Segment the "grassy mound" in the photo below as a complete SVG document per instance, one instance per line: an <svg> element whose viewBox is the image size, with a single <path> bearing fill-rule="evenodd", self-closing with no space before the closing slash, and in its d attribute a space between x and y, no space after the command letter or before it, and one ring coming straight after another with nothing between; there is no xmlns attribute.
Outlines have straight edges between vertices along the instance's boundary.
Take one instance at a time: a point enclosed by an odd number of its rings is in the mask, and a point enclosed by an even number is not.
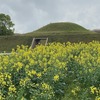
<svg viewBox="0 0 100 100"><path fill-rule="evenodd" d="M37 36L43 36L48 35L49 36L54 35L52 36L56 35L60 35L73 34L73 35L80 34L90 34L95 32L90 31L83 27L77 24L69 22L60 22L58 23L51 23L45 26L44 26L37 30L26 34L26 35Z"/></svg>
<svg viewBox="0 0 100 100"><path fill-rule="evenodd" d="M36 32L48 32L52 31L56 32L54 31L59 32L57 31L64 32L74 32L72 31L77 32L81 32L79 31L83 32L86 31L84 32L88 31L88 30L81 26L77 24L68 22L62 22L58 23L51 23L35 31Z"/></svg>
<svg viewBox="0 0 100 100"><path fill-rule="evenodd" d="M41 38L44 37L42 38L48 37L49 41L47 42L61 42L61 43L70 41L71 42L87 42L85 43L90 42L94 40L99 41L100 41L100 33L96 33L88 30L81 26L74 23L64 22L60 23L52 23L45 26L33 32L24 34L24 35L8 36L4 36L0 37L0 52L1 52L5 51L10 52L12 48L16 48L16 45L26 45L30 46L33 38L35 37L40 38Z"/></svg>

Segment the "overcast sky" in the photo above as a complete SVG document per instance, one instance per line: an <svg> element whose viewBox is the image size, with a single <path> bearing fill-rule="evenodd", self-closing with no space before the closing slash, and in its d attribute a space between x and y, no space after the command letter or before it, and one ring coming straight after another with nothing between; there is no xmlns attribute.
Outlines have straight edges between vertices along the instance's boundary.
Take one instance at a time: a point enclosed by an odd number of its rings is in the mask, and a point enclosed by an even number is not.
<svg viewBox="0 0 100 100"><path fill-rule="evenodd" d="M15 25L15 32L22 33L30 32L35 30L47 24L57 22L73 22L79 24L88 29L99 29L100 27L100 0L0 0L0 13L4 13L10 15L10 16L12 20Z"/></svg>

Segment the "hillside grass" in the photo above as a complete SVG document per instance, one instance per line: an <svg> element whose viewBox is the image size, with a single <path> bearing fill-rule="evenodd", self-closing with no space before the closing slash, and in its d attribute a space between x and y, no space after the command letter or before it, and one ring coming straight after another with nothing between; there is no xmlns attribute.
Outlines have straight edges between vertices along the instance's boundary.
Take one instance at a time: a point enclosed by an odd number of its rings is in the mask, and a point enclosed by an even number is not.
<svg viewBox="0 0 100 100"><path fill-rule="evenodd" d="M76 35L70 34L65 34L59 35L61 34L57 35L56 34L50 35L43 35L45 36L42 35L38 36L40 35L36 35L26 36L25 35L19 36L10 36L0 37L0 52L7 51L5 52L9 52L13 49L11 48L15 48L16 50L17 45L28 45L30 47L32 40L34 37L37 38L41 38L48 37L48 42L59 42L63 43L64 42L69 42L67 41L74 43L72 42L78 43L79 42L83 42L87 43L93 41L93 40L98 41L100 41L100 34L96 34L98 33L94 34L74 34Z"/></svg>
<svg viewBox="0 0 100 100"><path fill-rule="evenodd" d="M37 30L32 32L27 33L25 34L29 36L30 35L40 36L41 34L42 36L47 35L61 35L65 34L63 35L68 34L90 34L95 33L91 31L86 29L86 28L83 27L77 24L68 22L62 22L58 23L51 23L45 26L44 26Z"/></svg>
<svg viewBox="0 0 100 100"><path fill-rule="evenodd" d="M3 36L1 37L0 38L0 52L6 51L7 52L11 52L11 51L13 48L16 49L17 45L26 45L30 46L32 41L32 37L24 36Z"/></svg>
<svg viewBox="0 0 100 100"><path fill-rule="evenodd" d="M51 23L45 26L44 26L41 28L35 31L36 32L49 32L53 31L53 32L55 31L58 32L56 31L60 32L58 31L63 32L87 32L88 30L81 26L77 24L69 22L60 22L58 23Z"/></svg>
<svg viewBox="0 0 100 100"><path fill-rule="evenodd" d="M86 42L84 43L90 42L94 40L96 41L100 41L100 34L98 33L93 32L88 30L81 26L74 23L64 22L62 23L51 23L33 32L27 33L23 35L6 36L1 36L0 39L0 52L6 51L7 52L11 52L12 48L15 48L16 50L17 45L28 45L30 48L31 43L33 38L41 38L48 37L49 41L47 42L62 42L60 43L67 42L77 42L75 43L80 42Z"/></svg>

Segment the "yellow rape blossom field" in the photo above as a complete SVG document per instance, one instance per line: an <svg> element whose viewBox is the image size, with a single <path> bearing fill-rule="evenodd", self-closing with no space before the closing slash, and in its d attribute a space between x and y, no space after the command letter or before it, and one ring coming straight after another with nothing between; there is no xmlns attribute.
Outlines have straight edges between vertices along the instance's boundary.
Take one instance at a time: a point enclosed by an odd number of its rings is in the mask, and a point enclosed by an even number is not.
<svg viewBox="0 0 100 100"><path fill-rule="evenodd" d="M10 55L0 55L0 100L100 100L100 42L96 41L92 41L94 42L86 43L71 43L69 42L61 44L62 43L51 43L46 46L40 45L36 46L36 48L32 49L31 49L26 46L17 46L17 50L13 49Z"/></svg>

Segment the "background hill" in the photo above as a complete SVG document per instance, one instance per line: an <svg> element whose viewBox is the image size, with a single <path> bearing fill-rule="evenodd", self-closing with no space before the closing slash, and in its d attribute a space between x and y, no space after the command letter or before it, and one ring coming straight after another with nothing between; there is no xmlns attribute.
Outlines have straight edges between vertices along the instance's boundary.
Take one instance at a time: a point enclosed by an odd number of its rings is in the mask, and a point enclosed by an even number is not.
<svg viewBox="0 0 100 100"><path fill-rule="evenodd" d="M100 34L89 30L77 24L73 23L65 22L61 22L63 23L51 23L35 31L29 33L23 34L25 35L17 34L13 36L4 36L0 37L0 52L6 51L9 52L13 49L11 48L16 48L17 45L26 45L30 46L33 38L35 37L37 38L48 37L50 43L51 42L69 42L67 41L72 42L89 42L95 40L100 41Z"/></svg>
<svg viewBox="0 0 100 100"><path fill-rule="evenodd" d="M72 31L77 32L82 31L80 32L84 31L83 32L89 31L88 30L81 26L77 24L69 22L62 22L58 23L51 23L35 31L36 32L48 32L52 31L57 32L55 31L66 32L74 32Z"/></svg>
<svg viewBox="0 0 100 100"><path fill-rule="evenodd" d="M58 34L56 35L62 34L60 35L65 34L83 34L84 33L85 34L90 33L94 33L81 26L77 24L69 22L60 22L58 23L51 23L45 26L44 26L37 30L26 34L27 35L36 35L34 36L38 35L36 36L43 35L53 35Z"/></svg>
<svg viewBox="0 0 100 100"><path fill-rule="evenodd" d="M100 33L100 29L93 29L95 30L91 30L94 32Z"/></svg>

